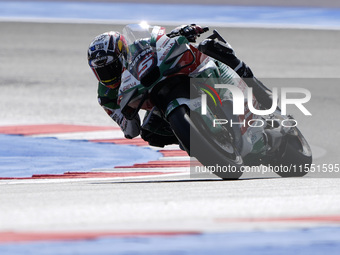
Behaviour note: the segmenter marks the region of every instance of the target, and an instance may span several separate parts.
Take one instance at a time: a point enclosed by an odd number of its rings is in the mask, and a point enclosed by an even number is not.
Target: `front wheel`
[[[187,106],[181,105],[172,111],[168,117],[171,128],[182,145],[189,155],[196,158],[196,159],[216,175],[224,179],[238,179],[242,174],[241,168],[243,164],[242,158],[233,144],[225,138],[228,136],[219,136],[213,133],[198,113],[190,111]]]

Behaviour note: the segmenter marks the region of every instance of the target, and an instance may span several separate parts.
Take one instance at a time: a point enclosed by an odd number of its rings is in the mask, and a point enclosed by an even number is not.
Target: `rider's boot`
[[[279,119],[276,119],[275,114],[271,114],[273,115],[269,115],[269,119],[267,121],[267,125],[265,129],[264,130],[265,139],[267,142],[268,149],[267,151],[269,154],[276,153],[280,150],[282,150],[282,146],[285,142],[287,135],[292,135],[295,129],[291,127],[287,126],[286,127],[281,125]],[[288,116],[288,122],[290,117],[291,118],[293,117],[289,116]],[[295,123],[291,123],[292,126]]]
[[[264,131],[266,137],[268,148],[268,152],[270,153],[274,152],[278,150],[282,142],[283,135],[281,131],[281,128],[275,128],[271,129],[268,129],[264,130]]]
[[[147,112],[144,118],[142,127],[141,128],[141,135],[142,139],[148,142],[150,146],[163,147],[166,145],[173,144],[177,144],[179,143],[177,138],[172,131],[168,122],[163,119],[157,109],[155,107],[149,112]]]
[[[216,41],[211,39],[206,39],[199,44],[198,49],[202,52],[227,65],[233,69],[246,83],[248,86],[253,88],[254,95],[260,104],[262,108],[266,109],[270,109],[272,105],[272,91],[269,89],[260,81],[254,76],[250,68],[242,61],[238,59],[233,49],[229,43],[224,43],[220,41]]]

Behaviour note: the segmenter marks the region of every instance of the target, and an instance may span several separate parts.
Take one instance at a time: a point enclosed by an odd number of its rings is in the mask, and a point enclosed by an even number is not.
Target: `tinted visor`
[[[94,68],[94,72],[95,71],[100,82],[101,82],[105,85],[113,85],[116,83],[120,82],[122,70],[122,66],[121,62],[117,59],[111,63],[104,66],[105,67],[100,67]]]

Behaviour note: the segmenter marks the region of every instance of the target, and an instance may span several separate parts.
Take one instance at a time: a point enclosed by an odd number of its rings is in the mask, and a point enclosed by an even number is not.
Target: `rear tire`
[[[173,110],[168,117],[171,128],[182,145],[189,155],[195,158],[206,167],[213,167],[217,170],[217,166],[221,167],[219,171],[214,171],[214,174],[224,179],[238,179],[242,175],[241,166],[243,166],[242,158],[235,147],[232,143],[223,144],[217,136],[212,133],[204,122],[199,114],[190,111],[187,106],[183,105]]]

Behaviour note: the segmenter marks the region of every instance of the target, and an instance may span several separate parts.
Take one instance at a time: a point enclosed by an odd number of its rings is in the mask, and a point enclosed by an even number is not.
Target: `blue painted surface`
[[[272,231],[236,232],[224,233],[208,233],[197,235],[184,235],[168,237],[151,237],[117,238],[100,238],[92,240],[74,241],[40,242],[17,244],[6,244],[0,245],[0,254],[5,255],[11,254],[12,255],[20,254],[31,255],[66,255],[77,254],[88,255],[92,254],[99,255],[119,254],[130,255],[181,255],[225,254],[240,255],[285,255],[290,254],[299,255],[303,254],[310,255],[338,255],[340,252],[340,227],[326,227],[324,228],[315,228],[298,230]]]
[[[211,5],[183,5],[161,4],[118,3],[64,2],[28,2],[6,1],[0,3],[0,18],[43,18],[63,20],[64,19],[72,19],[76,20],[81,19],[114,21],[118,21],[128,23],[144,20],[151,22],[173,22],[186,24],[195,22],[202,24],[255,24],[305,26],[322,27],[340,27],[340,9],[296,7],[270,7]]]
[[[151,160],[155,160],[162,156],[160,153],[147,148],[143,148],[135,146],[108,144],[102,144],[84,141],[59,140],[54,138],[35,138],[16,135],[0,135],[0,177],[29,177],[35,174],[61,174],[65,172],[72,171],[80,172],[83,171],[89,171],[93,168],[112,168],[118,165],[131,165],[135,163],[147,162]]]

